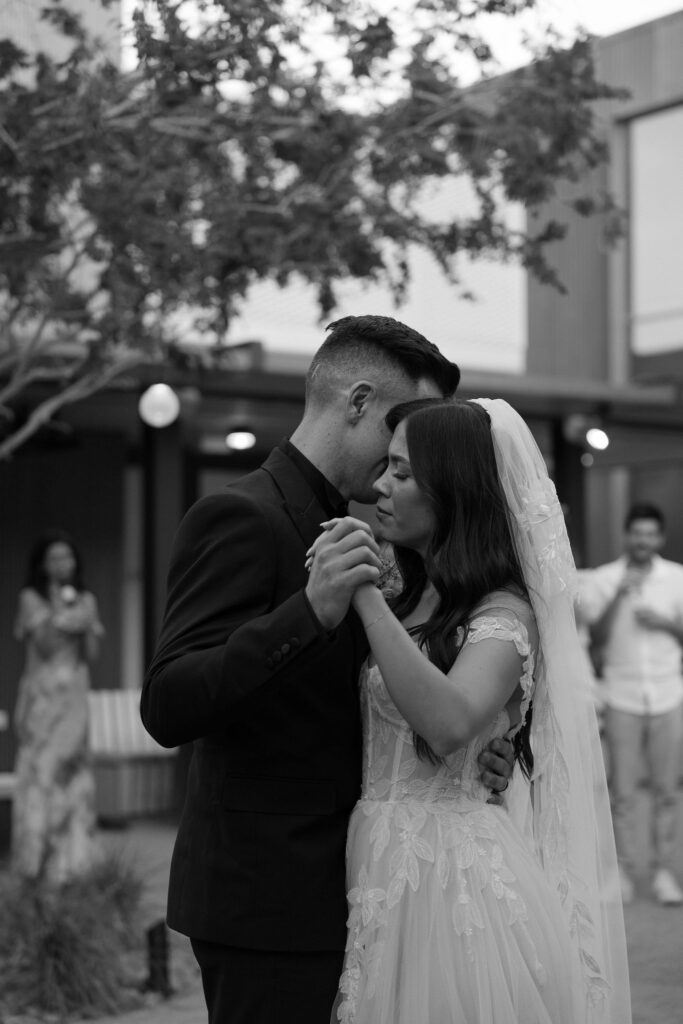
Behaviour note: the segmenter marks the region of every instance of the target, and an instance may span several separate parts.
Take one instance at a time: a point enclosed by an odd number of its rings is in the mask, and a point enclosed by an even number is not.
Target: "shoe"
[[[655,874],[653,881],[653,892],[658,902],[663,905],[672,906],[683,904],[683,892],[681,888],[671,872],[665,869],[659,869]]]
[[[630,904],[633,900],[635,891],[633,882],[627,873],[621,868],[619,870],[619,877],[621,893],[621,899],[623,904]]]

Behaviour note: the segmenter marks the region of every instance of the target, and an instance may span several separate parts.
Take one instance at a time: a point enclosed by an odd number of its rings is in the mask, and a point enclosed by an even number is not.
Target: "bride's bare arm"
[[[445,674],[425,657],[390,610],[382,594],[372,585],[358,587],[353,603],[364,624],[369,642],[385,683],[398,709],[411,726],[426,740],[437,755],[444,756],[465,745],[480,732],[508,702],[519,684],[523,661],[514,644],[491,639],[464,648],[451,670]]]

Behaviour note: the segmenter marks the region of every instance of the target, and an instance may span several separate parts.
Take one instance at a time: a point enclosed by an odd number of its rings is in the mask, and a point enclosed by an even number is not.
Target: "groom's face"
[[[391,433],[385,423],[385,418],[390,409],[398,404],[420,398],[443,398],[442,393],[431,380],[424,378],[416,382],[407,382],[404,386],[392,389],[390,395],[382,392],[373,398],[354,433],[352,456],[354,463],[353,500],[366,504],[375,504],[376,494],[373,485],[386,469],[388,448],[391,438]]]

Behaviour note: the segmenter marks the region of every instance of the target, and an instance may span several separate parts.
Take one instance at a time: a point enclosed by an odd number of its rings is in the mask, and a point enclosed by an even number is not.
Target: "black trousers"
[[[191,939],[192,948],[201,970],[209,1024],[330,1024],[331,1013],[343,964],[343,951],[325,952],[287,952],[240,949],[200,940]]]

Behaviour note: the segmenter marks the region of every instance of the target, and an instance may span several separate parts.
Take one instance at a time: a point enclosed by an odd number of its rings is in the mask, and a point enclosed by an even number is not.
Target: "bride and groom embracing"
[[[329,1024],[629,1024],[630,1010],[624,934],[608,800],[595,718],[573,618],[573,565],[561,511],[542,459],[523,420],[502,400],[455,401],[459,370],[421,335],[389,317],[363,316],[338,320],[310,365],[303,421],[258,470],[189,509],[173,544],[165,622],[143,689],[141,716],[151,734],[165,746],[194,742],[187,793],[171,867],[167,923],[190,937],[201,971],[210,1024]],[[377,583],[382,565],[376,540],[365,524],[348,516],[347,500],[377,501],[378,538],[394,545],[403,588],[387,601]]]

